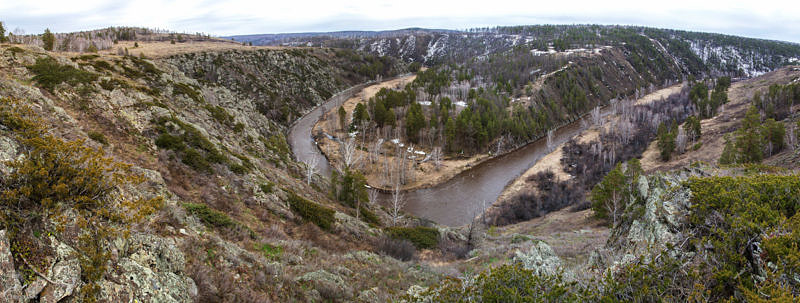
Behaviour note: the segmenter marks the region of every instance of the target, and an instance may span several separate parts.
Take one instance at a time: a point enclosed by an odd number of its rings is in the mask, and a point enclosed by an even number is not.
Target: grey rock
[[[313,284],[318,291],[322,290],[323,291],[345,297],[349,296],[352,292],[352,290],[340,276],[331,273],[325,270],[318,270],[316,271],[306,273],[296,278],[295,281],[300,282],[305,282]]]
[[[37,297],[38,297],[47,284],[47,282],[43,278],[39,277],[28,285],[25,289],[24,296],[25,300],[28,301],[32,300]]]
[[[22,296],[20,283],[16,276],[16,272],[14,267],[14,263],[10,248],[10,244],[5,230],[0,230],[0,301],[7,302],[13,302],[18,300]]]
[[[561,267],[561,260],[554,252],[551,247],[542,241],[534,241],[527,252],[520,250],[516,251],[515,254],[514,261],[520,263],[526,269],[530,270],[539,275],[553,275],[558,273]]]
[[[50,280],[56,283],[48,283],[40,293],[40,302],[57,302],[66,297],[72,295],[77,286],[80,281],[81,269],[79,261],[75,258],[71,258],[67,260],[62,260],[55,263],[49,275]]]

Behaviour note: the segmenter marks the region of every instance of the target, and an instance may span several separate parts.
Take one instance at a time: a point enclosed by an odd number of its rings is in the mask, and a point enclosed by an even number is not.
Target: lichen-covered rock
[[[321,292],[332,293],[339,297],[346,297],[351,296],[352,290],[344,281],[341,277],[322,269],[312,272],[308,272],[294,279],[298,282],[307,282],[313,284],[316,290]]]
[[[628,217],[630,223],[624,222],[614,230],[608,242],[608,246],[623,255],[624,254],[639,255],[653,250],[659,251],[675,241],[680,234],[681,226],[685,224],[690,204],[690,191],[680,184],[687,176],[676,174],[655,174],[648,177],[641,176],[639,180],[639,196],[644,205],[628,209],[641,209],[638,213],[634,210]]]
[[[5,302],[13,302],[18,300],[21,296],[21,288],[20,283],[16,276],[16,271],[15,271],[13,258],[11,253],[9,241],[5,230],[0,230],[0,301]]]
[[[101,297],[112,302],[124,301],[132,299],[144,302],[191,302],[197,294],[197,288],[193,280],[184,274],[185,261],[183,254],[177,246],[174,239],[161,237],[150,234],[134,234],[129,240],[122,243],[121,255],[116,265],[120,270],[118,275],[100,284],[101,290]],[[116,246],[120,246],[119,240]]]
[[[543,241],[535,241],[530,247],[527,252],[522,250],[517,250],[515,254],[514,261],[519,263],[526,269],[530,270],[539,275],[554,275],[558,273],[561,268],[561,260],[555,253],[550,246]]]
[[[8,166],[7,167],[5,163],[8,161],[17,159],[19,155],[18,148],[19,150],[19,144],[14,140],[10,138],[5,136],[0,136],[0,174],[5,175],[10,173]]]
[[[81,273],[81,268],[78,259],[74,256],[67,259],[57,261],[53,266],[50,272],[49,277],[53,283],[48,283],[43,289],[40,294],[40,301],[42,302],[55,303],[68,296],[72,295],[80,281]]]

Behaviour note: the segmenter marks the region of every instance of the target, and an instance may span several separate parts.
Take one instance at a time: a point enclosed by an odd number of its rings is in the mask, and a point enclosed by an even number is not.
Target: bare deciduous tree
[[[554,137],[554,131],[553,129],[549,129],[547,133],[547,142],[546,140],[547,148],[548,152],[552,152],[555,148]]]
[[[341,143],[340,150],[342,156],[343,162],[346,168],[350,168],[353,167],[359,163],[361,156],[359,152],[358,153],[358,148],[356,142],[354,138],[348,138]]]
[[[591,112],[592,123],[596,126],[599,126],[601,123],[601,119],[600,108],[601,107],[597,106]]]
[[[370,188],[368,191],[368,201],[370,205],[374,205],[377,202],[379,194],[378,190],[373,188]]]
[[[433,160],[434,166],[437,171],[440,169],[441,165],[442,152],[441,147],[435,147],[432,152],[431,155],[431,159]]]
[[[310,157],[312,158],[303,161],[306,167],[307,185],[310,185],[313,176],[317,171],[318,160],[317,157]]]
[[[393,187],[391,204],[390,215],[392,219],[393,225],[397,226],[397,221],[403,218],[402,211],[405,205],[405,201],[402,193],[400,190],[400,185],[399,180],[395,182]]]
[[[675,140],[677,150],[679,154],[681,154],[685,152],[688,139],[684,129],[682,128],[678,128],[678,133]]]

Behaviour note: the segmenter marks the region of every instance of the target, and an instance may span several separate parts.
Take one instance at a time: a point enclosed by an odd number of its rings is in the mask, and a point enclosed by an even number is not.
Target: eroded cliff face
[[[382,231],[353,217],[353,211],[329,199],[321,181],[307,185],[300,164],[293,162],[284,134],[291,121],[337,91],[379,75],[389,76],[405,67],[386,60],[381,67],[356,57],[327,50],[281,49],[195,53],[155,60],[126,56],[69,55],[46,52],[36,47],[0,45],[0,87],[3,116],[0,132],[3,190],[15,190],[6,180],[16,173],[10,161],[24,162],[32,151],[47,150],[30,144],[28,138],[48,137],[60,144],[76,144],[99,152],[115,162],[128,163],[137,183],[119,183],[102,208],[81,208],[80,203],[54,201],[64,211],[57,214],[45,213],[18,227],[5,220],[0,239],[1,292],[8,301],[79,301],[92,297],[105,302],[134,301],[185,302],[198,301],[271,301],[333,299],[385,300],[392,289],[405,288],[412,282],[435,281],[437,275],[424,270],[409,270],[403,262],[366,252],[347,254],[352,251],[370,250]],[[84,245],[91,229],[77,222],[99,214],[123,214],[124,197],[158,201],[156,211],[147,213],[135,223],[102,217],[97,221],[121,231],[107,237],[98,237],[95,260]],[[14,121],[33,121],[44,128],[34,134],[25,134]],[[315,224],[315,215],[327,215],[330,210],[330,225]],[[310,204],[322,210],[320,214],[301,210]],[[367,206],[380,216],[386,216],[375,204]],[[99,275],[91,264],[106,266]],[[400,274],[410,278],[399,281],[390,280]],[[4,203],[4,212],[13,208]]]

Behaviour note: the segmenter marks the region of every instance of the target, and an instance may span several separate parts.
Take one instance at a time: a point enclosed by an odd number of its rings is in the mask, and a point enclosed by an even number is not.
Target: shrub
[[[313,223],[325,230],[330,230],[335,222],[334,210],[322,206],[297,195],[289,190],[288,197],[288,201],[292,210],[304,219]]]
[[[403,298],[412,302],[573,302],[592,301],[588,291],[577,282],[573,281],[568,281],[560,275],[551,276],[535,274],[532,270],[525,269],[518,265],[503,265],[483,272],[469,280],[454,279],[450,278],[416,296]],[[609,300],[613,302],[618,300]]]
[[[83,84],[87,85],[98,78],[96,74],[78,69],[68,65],[59,64],[54,58],[48,57],[36,59],[35,64],[27,67],[35,75],[32,80],[36,82],[42,87],[53,93],[54,88],[58,85],[65,82],[72,86]]]
[[[240,133],[244,130],[245,126],[243,123],[239,122],[235,124],[233,129],[236,133]]]
[[[197,217],[205,224],[210,227],[231,227],[235,225],[235,221],[225,214],[221,212],[214,210],[210,208],[205,204],[193,203],[184,203],[183,206],[188,212]]]
[[[228,113],[225,109],[219,106],[205,105],[204,108],[209,111],[209,114],[210,112],[212,118],[213,118],[220,123],[227,124],[231,123],[233,121],[234,117]]]
[[[381,226],[382,224],[380,218],[375,214],[367,208],[363,206],[362,205],[359,209],[360,214],[363,221],[375,226]]]
[[[267,181],[267,183],[263,183],[259,185],[260,188],[263,193],[267,194],[272,193],[274,189],[275,183],[271,181]]]
[[[159,134],[154,143],[160,148],[172,150],[176,152],[180,156],[183,163],[198,171],[211,172],[211,163],[223,163],[228,164],[228,159],[217,149],[215,145],[203,136],[201,132],[192,126],[174,118],[161,117],[154,120],[153,123],[156,124],[156,130]],[[176,133],[175,135],[170,133]]]
[[[282,256],[284,251],[283,247],[277,245],[273,245],[266,243],[264,243],[258,246],[257,245],[257,249],[261,251],[265,258],[269,260],[274,260],[278,259]]]
[[[181,83],[173,83],[174,93],[186,95],[186,96],[199,103],[205,102],[204,98],[201,95],[196,89],[191,86],[187,84]]]
[[[409,241],[414,244],[417,248],[424,249],[428,249],[435,248],[439,242],[439,233],[438,229],[429,227],[417,226],[419,227],[390,227],[386,229],[386,232],[390,237],[398,239],[404,239]]]
[[[416,253],[416,249],[414,245],[410,241],[403,239],[397,239],[389,237],[383,237],[378,244],[378,249],[380,252],[402,261],[408,261],[412,259]]]
[[[113,193],[119,186],[136,186],[145,180],[132,171],[130,165],[118,162],[106,156],[102,149],[95,149],[85,146],[83,140],[65,141],[49,134],[40,118],[34,114],[31,108],[9,99],[1,99],[0,104],[0,123],[13,132],[20,143],[26,150],[26,156],[6,163],[10,170],[0,185],[0,228],[9,230],[15,259],[21,258],[32,248],[17,237],[23,229],[35,226],[50,226],[45,222],[54,222],[59,228],[48,232],[57,233],[58,237],[72,241],[78,252],[84,286],[81,290],[83,297],[78,301],[94,301],[98,288],[96,282],[105,274],[111,255],[106,249],[112,240],[127,234],[131,226],[139,223],[160,208],[164,200],[160,197],[149,199],[125,199]],[[74,229],[77,234],[61,233],[62,229]]]
[[[210,163],[194,148],[186,148],[183,153],[182,159],[182,163],[186,164],[196,170],[201,171],[209,172],[211,169]]]
[[[88,132],[88,137],[93,140],[104,145],[107,145],[108,143],[106,138],[103,134],[98,132],[97,132],[92,131]]]
[[[690,224],[697,226],[692,244],[696,247],[713,247],[714,261],[713,266],[705,271],[709,288],[715,295],[724,298],[730,296],[742,289],[756,289],[753,283],[755,279],[751,264],[752,252],[749,248],[754,241],[761,241],[762,237],[766,238],[766,261],[771,261],[778,265],[777,270],[797,270],[783,266],[793,263],[788,255],[784,261],[779,255],[787,251],[779,248],[783,244],[770,240],[770,234],[780,235],[788,233],[774,231],[789,230],[792,234],[792,224],[786,224],[786,218],[797,216],[800,205],[800,176],[764,175],[759,174],[750,176],[690,178],[685,184],[692,190],[692,211],[689,216]]]
[[[171,135],[167,133],[159,135],[155,142],[156,145],[161,148],[178,151],[185,149],[185,145],[180,137]]]

